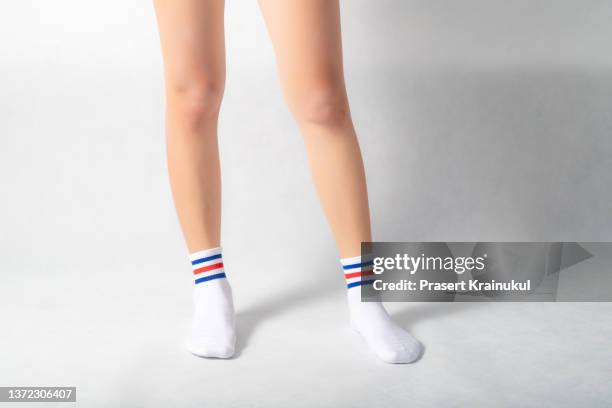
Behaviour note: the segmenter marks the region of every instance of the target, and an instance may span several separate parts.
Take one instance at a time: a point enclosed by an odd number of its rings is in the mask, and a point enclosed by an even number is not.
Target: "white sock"
[[[231,288],[226,277],[223,264],[221,247],[196,252],[189,256],[192,264],[195,284],[194,291],[194,315],[187,347],[192,354],[202,357],[217,358],[229,358],[233,356],[235,348],[235,332],[234,311]]]
[[[362,257],[354,257],[341,259],[347,285],[347,293],[351,324],[354,329],[361,334],[371,349],[384,361],[388,363],[411,363],[418,359],[423,350],[422,344],[410,334],[393,322],[381,302],[362,302],[361,295],[361,285],[370,284],[374,281],[371,261],[362,262]]]

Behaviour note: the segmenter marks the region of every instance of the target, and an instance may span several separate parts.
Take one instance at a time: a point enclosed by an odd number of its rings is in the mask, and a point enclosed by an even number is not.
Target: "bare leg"
[[[234,314],[231,290],[222,269],[220,242],[221,185],[217,135],[217,125],[225,78],[224,15],[224,0],[154,0],[160,34],[165,70],[167,109],[167,158],[172,191],[177,212],[194,268],[194,301],[195,311],[188,347],[193,354],[204,357],[226,358],[233,356],[235,343]]]
[[[361,154],[350,114],[343,74],[338,2],[333,0],[259,0],[275,48],[280,75],[287,102],[303,133],[314,181],[324,210],[334,235],[342,257],[354,256],[360,253],[360,243],[371,239],[368,199]]]
[[[368,266],[361,265],[360,252],[360,242],[371,240],[367,191],[361,155],[350,114],[345,87],[343,73],[339,7],[338,0],[259,0],[260,5],[276,52],[281,80],[288,104],[296,118],[303,134],[314,179],[321,202],[336,240],[345,267],[361,273]],[[392,322],[382,305],[375,302],[361,302],[359,287],[348,288],[348,298],[352,326],[363,335],[368,344],[379,357],[388,363],[406,363],[414,361],[421,353],[421,346],[415,338]]]
[[[225,77],[224,16],[224,0],[154,0],[164,58],[167,107],[167,159],[174,201],[186,242],[191,252],[218,246],[220,239],[220,175],[217,136],[218,114],[224,89]]]

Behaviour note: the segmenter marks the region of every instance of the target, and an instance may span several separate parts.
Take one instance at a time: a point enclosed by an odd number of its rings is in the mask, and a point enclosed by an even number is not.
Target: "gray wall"
[[[590,0],[503,1],[499,0],[439,1],[343,1],[346,72],[352,106],[366,161],[376,240],[545,240],[592,241],[612,239],[611,199],[612,149],[612,56],[610,49],[612,1]],[[171,203],[164,164],[162,71],[153,11],[148,1],[128,2],[116,0],[101,2],[31,0],[7,3],[0,7],[0,244],[2,272],[40,273],[40,268],[80,271],[95,264],[110,268],[121,265],[155,265],[165,270],[185,268],[183,247]],[[255,1],[229,1],[227,6],[228,84],[221,122],[224,193],[224,245],[234,269],[248,268],[249,256],[273,248],[279,274],[285,263],[304,256],[308,265],[331,265],[337,256],[312,187],[300,136],[282,101],[276,77],[272,51]]]

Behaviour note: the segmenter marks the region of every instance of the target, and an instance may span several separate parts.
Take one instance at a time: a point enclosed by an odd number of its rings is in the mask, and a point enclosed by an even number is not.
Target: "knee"
[[[198,127],[209,121],[217,119],[223,97],[224,83],[222,80],[213,80],[205,78],[191,80],[170,82],[167,87],[169,109],[175,114],[182,124],[191,127]]]
[[[328,127],[335,127],[342,126],[350,122],[350,111],[345,91],[343,89],[323,88],[307,91],[302,97],[297,98],[293,101],[294,109],[294,113],[298,121],[302,123]]]

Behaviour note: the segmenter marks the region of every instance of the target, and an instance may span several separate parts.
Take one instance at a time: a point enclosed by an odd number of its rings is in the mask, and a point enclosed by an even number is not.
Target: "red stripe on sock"
[[[374,272],[372,271],[365,271],[361,272],[357,272],[353,273],[345,274],[345,279],[349,279],[357,277],[365,276],[369,276],[374,275]]]
[[[194,275],[197,274],[204,272],[210,271],[211,270],[223,268],[223,263],[221,262],[211,265],[210,265],[194,270]]]

